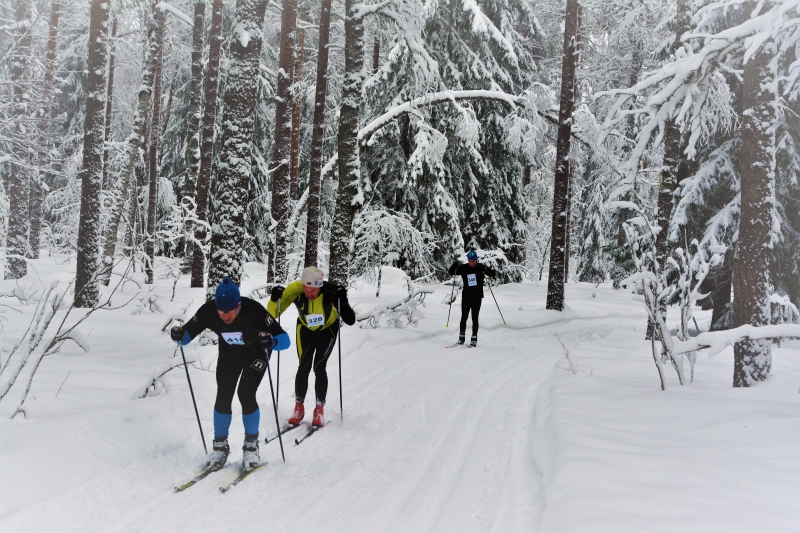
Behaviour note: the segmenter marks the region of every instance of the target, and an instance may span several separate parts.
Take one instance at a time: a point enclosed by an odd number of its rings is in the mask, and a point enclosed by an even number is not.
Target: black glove
[[[347,291],[346,287],[342,285],[338,285],[335,291],[335,295],[338,299],[342,301],[346,301],[347,299]]]
[[[275,285],[271,290],[271,300],[275,302],[279,301],[281,298],[285,288],[283,286],[279,285]]]
[[[457,269],[457,268],[460,264],[460,262],[457,258],[457,261],[456,259],[452,265],[451,265],[450,269]]]
[[[274,345],[274,340],[272,336],[269,332],[262,332],[257,333],[258,340],[262,347],[266,349],[267,348],[272,349]]]
[[[178,342],[182,340],[184,336],[184,331],[182,327],[180,326],[175,326],[171,328],[170,332],[170,336],[173,341]]]

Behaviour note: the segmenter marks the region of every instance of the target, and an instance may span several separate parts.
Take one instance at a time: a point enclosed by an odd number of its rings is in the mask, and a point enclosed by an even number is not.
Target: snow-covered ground
[[[27,381],[26,369],[0,406],[0,532],[272,531],[276,532],[657,531],[800,531],[800,341],[775,346],[772,377],[751,389],[732,389],[732,348],[711,359],[699,355],[694,383],[680,387],[673,369],[667,367],[668,389],[662,392],[646,340],[644,307],[629,294],[603,285],[567,284],[567,309],[561,313],[544,310],[545,286],[528,283],[500,286],[493,290],[509,326],[505,327],[490,295],[484,300],[478,349],[444,349],[456,338],[459,309],[455,306],[447,329],[446,285],[432,285],[418,328],[369,330],[352,327],[343,330],[341,370],[345,420],[340,420],[338,351],[329,364],[328,426],[298,447],[289,433],[284,440],[286,463],[282,463],[278,443],[261,444],[261,456],[270,464],[225,495],[217,488],[236,477],[243,431],[236,399],[231,434],[232,464],[181,494],[172,490],[201,467],[203,450],[183,368],[172,369],[156,396],[135,398],[157,369],[176,360],[175,346],[161,329],[173,313],[194,312],[205,298],[182,276],[172,302],[172,280],[160,278],[151,293],[162,313],[141,308],[137,299],[122,309],[98,312],[80,326],[92,347],[89,354],[72,342],[42,362],[25,405],[27,417],[11,418]],[[194,342],[185,355],[197,361],[190,371],[206,437],[211,436],[216,346]],[[350,291],[358,313],[399,298],[406,291],[396,270],[385,269],[381,298],[366,284]],[[2,298],[20,312],[4,307],[3,359],[25,331],[36,305]],[[285,421],[291,410],[296,357],[294,347],[280,356],[280,418]],[[49,257],[33,263],[42,282],[70,279],[74,266]],[[262,434],[271,433],[275,424],[267,381],[259,389]],[[243,294],[264,283],[263,268],[250,264]],[[119,305],[149,288],[128,283],[111,303]],[[282,317],[283,325],[294,325],[294,309]],[[709,316],[698,310],[699,326],[706,329]],[[8,292],[16,283],[3,280],[0,292]],[[36,278],[33,273],[19,284],[32,287]],[[568,348],[575,372],[565,357],[561,342]],[[17,356],[0,378],[5,383]]]

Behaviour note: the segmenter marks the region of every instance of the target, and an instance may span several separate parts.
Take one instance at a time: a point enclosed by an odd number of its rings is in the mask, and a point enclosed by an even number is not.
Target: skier
[[[220,468],[226,463],[230,450],[227,439],[232,418],[232,401],[238,385],[238,395],[242,410],[242,417],[245,433],[243,449],[243,467],[246,472],[260,464],[258,440],[260,413],[255,394],[266,370],[267,360],[273,349],[284,350],[290,346],[289,336],[257,301],[241,296],[238,286],[226,276],[216,289],[214,300],[206,302],[184,326],[174,326],[171,331],[171,338],[182,345],[186,345],[204,330],[209,328],[219,336],[219,353],[216,370],[217,392],[213,415],[214,425],[213,450],[207,461],[209,466]]]
[[[348,302],[346,288],[340,285],[323,281],[324,273],[316,267],[308,267],[303,270],[300,279],[289,284],[285,287],[274,286],[266,310],[277,319],[279,309],[281,314],[286,311],[290,304],[294,303],[299,313],[296,329],[296,340],[299,364],[295,380],[295,409],[287,423],[297,426],[304,417],[304,402],[308,387],[308,378],[313,365],[315,376],[316,407],[313,412],[312,425],[318,427],[324,426],[324,408],[328,385],[326,365],[335,343],[339,329],[337,306],[341,309],[341,318],[348,325],[355,324],[355,314]]]
[[[477,334],[479,326],[478,318],[483,295],[484,276],[495,277],[497,273],[494,269],[478,262],[478,253],[473,249],[467,253],[468,264],[461,264],[457,258],[447,272],[451,275],[461,275],[463,282],[463,287],[461,307],[462,311],[459,338],[456,344],[463,345],[465,341],[466,324],[470,311],[472,312],[472,333],[470,347],[475,347],[477,343]]]

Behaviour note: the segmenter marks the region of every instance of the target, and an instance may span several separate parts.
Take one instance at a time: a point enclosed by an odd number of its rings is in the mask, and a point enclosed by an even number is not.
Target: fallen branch
[[[709,332],[702,333],[696,337],[683,342],[675,342],[672,353],[676,355],[702,349],[710,349],[707,356],[710,358],[716,355],[729,345],[742,341],[755,340],[800,339],[800,324],[779,324],[756,327],[751,325],[744,325],[730,330]]]

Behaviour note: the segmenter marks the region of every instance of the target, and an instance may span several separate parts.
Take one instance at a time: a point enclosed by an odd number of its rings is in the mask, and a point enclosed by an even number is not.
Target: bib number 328
[[[323,314],[310,314],[306,316],[306,322],[308,327],[313,327],[320,326],[324,325],[324,318]]]

